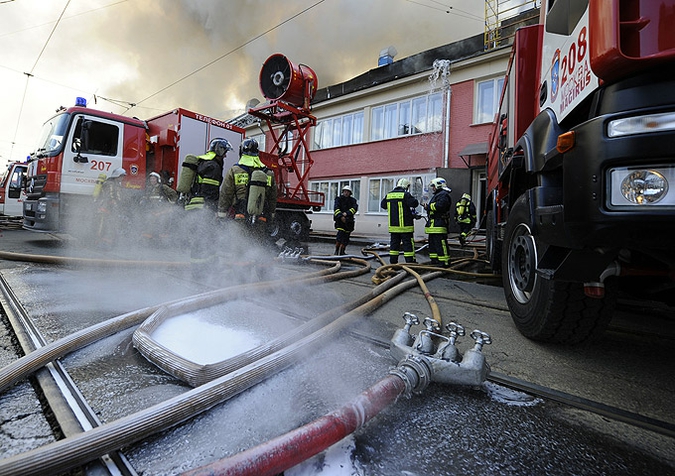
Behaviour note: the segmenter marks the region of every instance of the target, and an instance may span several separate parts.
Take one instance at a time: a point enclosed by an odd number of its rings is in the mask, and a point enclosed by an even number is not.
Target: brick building
[[[466,191],[474,197],[480,218],[484,209],[485,183],[485,158],[487,143],[498,101],[510,51],[508,46],[485,50],[483,34],[442,46],[396,61],[390,57],[379,58],[379,66],[343,83],[319,88],[312,103],[312,113],[318,120],[311,133],[310,153],[314,163],[308,176],[310,189],[326,193],[326,205],[311,215],[313,231],[333,232],[333,200],[345,184],[350,185],[359,203],[355,233],[366,235],[387,235],[386,211],[380,209],[380,201],[402,176],[411,180],[411,191],[422,202],[428,195],[428,183],[436,176],[444,177],[452,189],[452,197],[454,202]],[[247,129],[247,136],[257,138],[262,147],[266,141],[258,123],[245,115],[232,121]],[[417,220],[415,237],[424,237],[423,220]]]

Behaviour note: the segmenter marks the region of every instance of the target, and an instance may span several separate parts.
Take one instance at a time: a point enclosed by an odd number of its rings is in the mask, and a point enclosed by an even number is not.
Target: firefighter
[[[177,191],[183,195],[182,199],[187,213],[192,241],[190,245],[191,252],[190,259],[193,279],[204,279],[209,277],[211,273],[205,272],[207,263],[214,263],[213,257],[211,253],[211,236],[216,217],[220,188],[223,178],[223,164],[227,153],[233,149],[228,140],[223,138],[216,138],[210,142],[208,151],[204,154],[199,156],[189,155],[185,157]]]
[[[334,225],[337,231],[336,242],[335,255],[346,255],[346,247],[349,243],[351,234],[355,227],[355,214],[358,210],[358,202],[352,195],[352,189],[348,186],[344,186],[341,191],[341,195],[337,196],[334,202]]]
[[[405,178],[401,178],[394,189],[385,196],[381,203],[381,208],[386,209],[388,214],[388,230],[390,234],[390,251],[389,258],[390,264],[394,264],[398,263],[400,251],[403,250],[403,255],[406,263],[415,263],[414,240],[414,220],[416,217],[414,210],[419,204],[418,200],[409,193],[410,184],[409,180]]]
[[[447,241],[449,214],[452,205],[450,192],[452,191],[447,186],[445,179],[438,177],[431,181],[429,186],[430,190],[433,194],[429,202],[422,205],[427,212],[428,221],[425,227],[425,231],[428,235],[430,264],[434,265],[449,266],[449,257],[447,245]]]
[[[126,175],[124,168],[120,167],[113,170],[110,176],[105,179],[94,191],[94,200],[97,208],[98,216],[98,223],[96,229],[97,239],[99,246],[108,247],[112,247],[116,245],[119,236],[126,217],[123,216],[125,197],[123,193],[123,179]]]
[[[275,215],[277,199],[275,180],[273,172],[262,163],[259,157],[259,146],[256,140],[252,138],[246,138],[240,146],[239,153],[240,157],[238,163],[231,167],[226,174],[224,179],[218,207],[218,217],[223,219],[233,218],[236,223],[246,226],[262,244],[268,235],[267,230]]]
[[[156,172],[151,172],[146,182],[146,187],[140,201],[140,205],[144,212],[145,218],[144,229],[141,237],[150,239],[158,237],[163,238],[168,238],[166,231],[167,231],[169,216],[172,210],[171,204],[175,203],[178,198],[178,193],[168,185],[162,183],[161,176]]]
[[[461,198],[456,204],[454,218],[459,226],[460,230],[459,240],[461,245],[464,246],[466,242],[466,238],[476,222],[476,209],[471,199],[471,197],[468,193],[464,193]]]

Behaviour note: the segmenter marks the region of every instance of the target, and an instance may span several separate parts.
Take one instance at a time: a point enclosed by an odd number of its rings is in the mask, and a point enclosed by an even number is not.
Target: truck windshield
[[[60,148],[69,123],[70,114],[64,113],[53,117],[44,124],[40,136],[35,153],[39,155],[46,155],[51,153],[60,149]]]

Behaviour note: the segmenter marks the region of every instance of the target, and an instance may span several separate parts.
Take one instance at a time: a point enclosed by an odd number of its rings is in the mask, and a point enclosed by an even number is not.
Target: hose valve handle
[[[475,345],[474,350],[478,351],[482,350],[483,345],[488,345],[492,343],[491,336],[484,332],[477,329],[471,332],[470,337],[476,341]]]
[[[405,312],[403,316],[402,316],[406,323],[404,327],[408,330],[410,330],[411,326],[414,325],[418,325],[419,323],[419,319],[416,315],[409,312]]]
[[[461,325],[453,321],[451,321],[445,326],[450,335],[450,340],[452,344],[454,344],[458,336],[465,336],[465,328]]]
[[[425,326],[427,331],[434,333],[439,333],[441,329],[440,328],[440,324],[435,319],[428,317],[426,317],[423,322],[424,326]]]

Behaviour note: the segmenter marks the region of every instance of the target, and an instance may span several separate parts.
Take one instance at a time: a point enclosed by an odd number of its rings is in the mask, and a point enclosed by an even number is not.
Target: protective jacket
[[[335,228],[349,233],[353,232],[355,225],[355,214],[358,210],[358,201],[352,196],[347,196],[340,194],[342,195],[337,196],[334,202],[334,214]],[[346,220],[342,220],[343,216]]]
[[[185,206],[185,210],[201,209],[206,206],[212,208],[216,208],[219,198],[220,185],[223,179],[223,171],[222,158],[217,157],[216,152],[210,151],[198,157],[199,161],[196,165],[196,174],[190,192],[189,200]]]
[[[412,210],[419,205],[418,200],[402,187],[396,187],[390,192],[389,192],[381,202],[381,208],[386,209],[388,213],[388,229],[389,233],[414,233],[414,216]]]
[[[164,202],[175,203],[178,197],[178,193],[167,185],[158,182],[155,186],[147,185],[142,201],[143,204],[151,205]]]
[[[429,219],[424,231],[428,234],[447,234],[448,232],[449,213],[452,205],[451,200],[451,196],[447,189],[437,189],[426,207]]]
[[[476,210],[475,206],[469,197],[465,195],[456,203],[455,214],[455,219],[458,223],[473,226],[476,221]]]
[[[260,160],[258,156],[242,154],[238,163],[236,164],[226,173],[223,184],[223,189],[219,201],[218,211],[220,216],[226,216],[230,213],[230,209],[234,208],[235,219],[241,219],[248,218],[247,206],[249,191],[249,183],[251,179],[251,175],[255,169],[263,170],[267,176],[267,185],[265,195],[263,214],[255,218],[272,219],[276,210],[277,198],[275,181],[273,172],[266,167]]]

